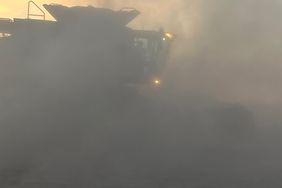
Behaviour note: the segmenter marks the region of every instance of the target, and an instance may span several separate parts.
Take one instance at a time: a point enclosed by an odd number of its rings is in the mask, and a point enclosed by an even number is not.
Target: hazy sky
[[[140,6],[141,2],[143,2],[142,3],[144,7],[144,2],[148,4],[148,1],[137,1],[132,2],[125,0],[115,2],[112,0],[36,0],[35,2],[39,5],[52,3],[56,3],[65,5],[70,6],[79,5],[83,6],[88,5],[99,6],[103,6],[117,8],[121,8],[124,6],[129,6],[133,5],[136,6]],[[19,16],[21,17],[26,15],[27,10],[26,5],[27,7],[27,0],[11,0],[7,1],[5,0],[0,0],[0,10],[1,16],[14,17]],[[151,7],[152,5],[157,3],[149,3]]]
[[[155,1],[147,0],[138,0],[134,1],[126,0],[121,0],[117,1],[113,0],[36,0],[35,2],[40,5],[45,4],[56,3],[71,6],[79,5],[84,6],[90,5],[100,7],[106,7],[115,9],[119,9],[123,7],[133,7],[137,9],[143,13],[136,22],[138,22],[140,27],[152,28],[157,29],[160,27],[164,27],[170,29],[169,27],[179,28],[181,25],[177,25],[181,19],[189,14],[189,18],[193,18],[196,11],[195,4],[198,6],[199,2],[195,1],[171,0],[165,0],[167,1],[159,0],[153,0]],[[27,13],[27,0],[0,0],[0,17],[7,17],[11,18],[18,17],[26,17]],[[182,21],[181,27],[187,27],[192,24],[186,19],[185,25]],[[182,6],[189,3],[189,7],[187,7],[184,13],[179,7],[184,7]],[[49,18],[51,16],[46,16]],[[173,25],[170,23],[174,23]]]
[[[10,1],[4,0],[0,0],[0,11],[1,17],[22,17],[26,16],[27,8],[27,0],[8,0]],[[56,3],[68,5],[76,5],[91,4],[89,0],[80,1],[76,0],[36,0],[35,2],[39,4],[39,5],[44,4],[52,3]],[[99,0],[97,0],[97,3],[99,3]]]

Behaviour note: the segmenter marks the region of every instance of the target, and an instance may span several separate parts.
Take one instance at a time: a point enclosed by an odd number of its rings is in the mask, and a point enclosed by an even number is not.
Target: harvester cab
[[[167,32],[164,32],[161,28],[160,31],[134,30],[135,37],[134,38],[135,43],[135,47],[142,55],[145,62],[144,68],[144,72],[146,79],[150,79],[146,81],[151,81],[153,84],[157,86],[161,84],[161,75],[167,63],[169,56],[172,43],[175,39],[175,35],[171,33]]]

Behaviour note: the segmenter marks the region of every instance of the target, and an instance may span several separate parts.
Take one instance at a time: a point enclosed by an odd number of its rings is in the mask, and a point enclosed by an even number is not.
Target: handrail
[[[27,19],[30,19],[30,17],[42,17],[44,21],[46,17],[46,16],[44,11],[33,1],[29,1],[28,4],[28,12]],[[37,6],[37,9],[43,14],[32,14],[30,13],[31,5],[34,5],[36,8]]]

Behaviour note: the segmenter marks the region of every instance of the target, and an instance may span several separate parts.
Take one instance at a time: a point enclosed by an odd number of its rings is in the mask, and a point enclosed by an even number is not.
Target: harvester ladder
[[[42,17],[44,21],[46,17],[46,16],[45,12],[33,1],[29,1],[28,4],[28,12],[27,19],[30,19],[32,17]],[[31,13],[31,7],[32,5],[36,7],[42,14],[35,14]]]

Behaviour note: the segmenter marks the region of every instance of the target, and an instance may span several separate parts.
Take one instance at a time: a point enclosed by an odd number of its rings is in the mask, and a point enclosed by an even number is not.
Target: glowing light
[[[0,33],[0,38],[10,37],[11,35],[12,34],[6,33]]]
[[[172,33],[167,32],[166,31],[165,36],[170,39],[176,38],[175,37]]]
[[[162,39],[164,41],[169,40],[167,39],[173,40],[175,38],[174,34],[167,32],[165,33],[164,34],[164,35]]]
[[[155,85],[157,86],[161,84],[161,81],[157,79],[155,79],[154,82]]]

